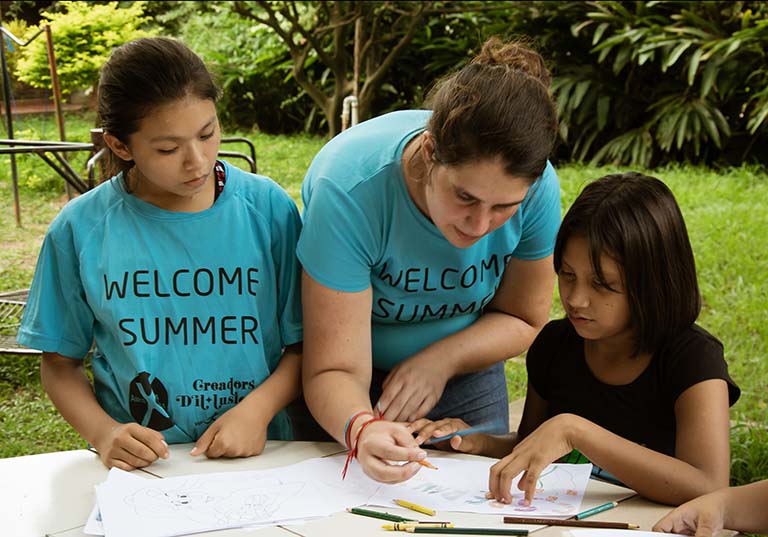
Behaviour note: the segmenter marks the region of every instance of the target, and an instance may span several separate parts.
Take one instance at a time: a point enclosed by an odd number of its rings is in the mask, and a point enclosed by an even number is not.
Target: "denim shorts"
[[[448,381],[441,397],[436,406],[428,413],[427,418],[434,420],[445,418],[460,418],[471,426],[494,424],[489,432],[493,434],[505,434],[509,432],[509,403],[503,361],[481,371],[455,377]],[[374,368],[370,392],[372,404],[376,404],[382,393],[381,385],[389,372]]]
[[[495,434],[505,434],[509,432],[509,406],[503,361],[481,371],[459,376],[449,380],[437,405],[426,416],[433,421],[445,418],[460,418],[471,426],[494,424],[488,432]],[[333,441],[332,437],[319,426],[310,413],[302,397],[291,403],[286,409],[291,420],[295,440],[314,441]],[[375,405],[382,393],[382,384],[389,371],[373,368],[370,392],[371,405]]]

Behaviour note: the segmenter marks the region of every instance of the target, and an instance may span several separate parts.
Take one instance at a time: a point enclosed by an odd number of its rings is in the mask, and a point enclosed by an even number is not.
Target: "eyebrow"
[[[484,201],[466,190],[462,188],[457,187],[456,185],[452,185],[454,190],[457,194],[461,194],[469,197],[474,201],[482,202]],[[506,203],[494,204],[495,207],[509,207],[521,204],[524,201],[525,197],[519,200]]]
[[[161,141],[178,141],[183,139],[183,137],[173,136],[160,136],[149,139],[149,143],[153,143]],[[216,120],[216,116],[213,116],[199,131],[203,131],[210,127],[214,124]]]

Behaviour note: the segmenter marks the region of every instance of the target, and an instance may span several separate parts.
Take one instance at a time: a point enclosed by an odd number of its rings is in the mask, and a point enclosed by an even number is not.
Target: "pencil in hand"
[[[427,468],[435,470],[438,470],[438,467],[435,466],[427,460],[426,459],[422,459],[422,460],[415,461],[420,465]]]

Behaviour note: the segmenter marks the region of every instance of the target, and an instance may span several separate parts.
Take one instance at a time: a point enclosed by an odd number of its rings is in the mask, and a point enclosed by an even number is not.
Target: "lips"
[[[458,237],[465,241],[475,241],[483,237],[482,236],[477,236],[469,235],[463,232],[459,229],[455,227]]]

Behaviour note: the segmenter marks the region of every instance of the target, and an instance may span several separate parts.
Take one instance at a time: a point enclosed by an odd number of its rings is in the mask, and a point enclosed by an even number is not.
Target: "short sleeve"
[[[301,300],[300,268],[296,255],[296,249],[301,229],[301,220],[295,204],[291,198],[281,189],[276,189],[273,195],[276,199],[273,204],[271,241],[272,257],[276,265],[277,289],[276,295],[280,329],[281,345],[285,346],[300,342],[303,338]]]
[[[671,401],[675,401],[685,390],[703,381],[714,379],[721,379],[727,382],[729,394],[729,402],[731,406],[740,398],[740,389],[730,377],[721,342],[716,338],[698,326],[686,331],[663,350],[665,363],[669,364],[665,377],[669,395]]]
[[[547,379],[548,372],[552,366],[551,363],[554,357],[554,349],[552,343],[554,335],[554,324],[551,322],[544,327],[528,350],[526,356],[526,367],[528,380],[535,390],[537,394],[547,401],[550,398]]]
[[[347,292],[360,292],[371,286],[371,270],[375,257],[375,245],[381,241],[373,231],[370,213],[365,211],[348,192],[341,189],[331,180],[319,178],[314,185],[310,199],[304,198],[305,207],[303,227],[297,250],[299,259],[305,271],[320,284],[335,290]]]
[[[93,342],[94,315],[87,302],[81,281],[79,263],[67,235],[65,226],[59,226],[57,235],[49,231],[44,240],[38,259],[32,284],[17,338],[20,344],[46,352],[57,353],[71,358],[84,359]]]
[[[521,238],[514,252],[516,258],[527,260],[534,260],[544,258],[553,253],[556,236],[559,228],[561,216],[560,195],[560,188],[557,174],[551,163],[548,162],[541,177],[532,185],[521,209],[523,216]]]

